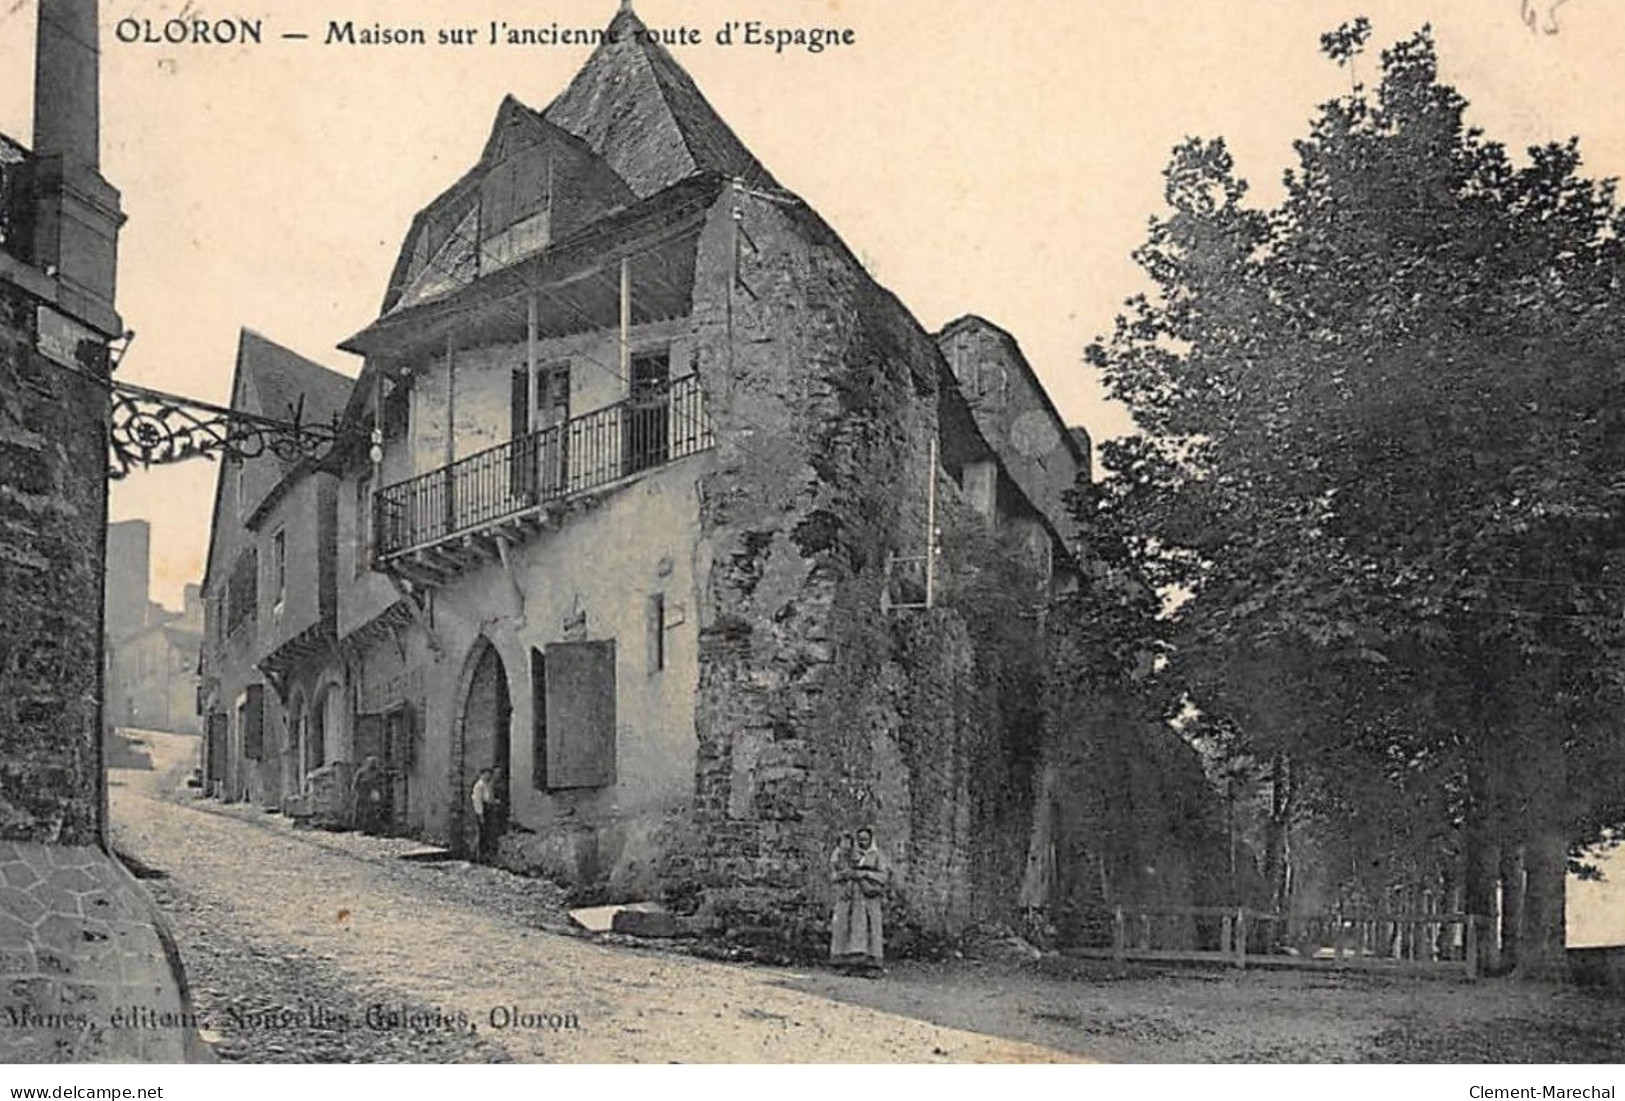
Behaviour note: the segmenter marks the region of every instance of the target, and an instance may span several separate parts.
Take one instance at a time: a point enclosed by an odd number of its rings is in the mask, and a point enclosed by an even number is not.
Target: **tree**
[[[1427,28],[1382,53],[1380,80],[1321,106],[1275,209],[1253,209],[1223,142],[1190,140],[1179,146],[1166,173],[1168,209],[1136,256],[1154,285],[1088,353],[1114,395],[1131,406],[1146,436],[1105,453],[1146,572],[1191,594],[1173,618],[1180,673],[1206,693],[1202,704],[1238,718],[1254,754],[1288,761],[1299,792],[1318,791],[1328,836],[1372,835],[1393,875],[1423,876],[1484,902],[1491,844],[1521,846],[1528,880],[1521,972],[1554,976],[1563,970],[1563,877],[1570,855],[1621,815],[1602,778],[1619,779],[1618,733],[1606,704],[1616,697],[1625,622],[1625,567],[1619,552],[1625,508],[1625,372],[1614,354],[1625,331],[1620,213],[1612,184],[1582,179],[1577,140],[1533,149],[1522,166],[1463,119],[1467,101],[1438,80],[1435,44]],[[1322,40],[1329,57],[1351,65],[1369,29],[1353,23]],[[1472,882],[1459,884],[1457,849]]]

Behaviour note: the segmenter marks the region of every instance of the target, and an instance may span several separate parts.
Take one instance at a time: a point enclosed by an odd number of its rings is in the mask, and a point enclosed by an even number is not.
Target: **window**
[[[272,537],[272,583],[274,596],[273,604],[277,609],[283,605],[286,594],[286,529],[279,529]]]
[[[663,594],[655,594],[649,597],[646,614],[648,629],[648,667],[651,674],[664,670],[666,666],[665,634],[666,628],[666,611]]]
[[[613,640],[551,644],[542,652],[532,651],[533,720],[533,777],[536,788],[543,790],[602,787],[615,783],[616,745],[616,646]]]
[[[571,398],[571,364],[567,361],[539,365],[537,370],[531,424],[534,431],[541,433],[538,439],[538,466],[543,490],[549,497],[566,491],[569,476],[568,433],[566,426],[570,418]]]
[[[246,759],[261,760],[264,755],[264,710],[263,685],[249,685],[239,705],[238,712],[239,729],[242,741],[243,755]]]
[[[634,355],[631,360],[631,394],[626,406],[623,434],[623,473],[630,474],[666,463],[669,457],[670,349]]]
[[[247,499],[246,478],[245,480],[246,464],[241,460],[237,460],[234,471],[236,507],[239,519],[245,519],[249,512]]]
[[[481,272],[493,271],[545,246],[549,238],[549,216],[551,181],[550,156],[546,146],[536,145],[529,148],[517,150],[491,168],[481,185],[479,238]]]
[[[537,379],[535,389],[535,407],[532,423],[537,430],[561,425],[568,421],[570,413],[571,385],[571,365],[568,360],[540,365],[537,370]]]
[[[405,438],[410,428],[411,408],[410,396],[412,392],[409,386],[399,382],[390,384],[390,389],[384,400],[381,420],[383,436],[386,441],[393,441]]]
[[[252,622],[257,616],[258,584],[257,554],[252,547],[240,554],[235,564],[228,583],[227,604],[227,634],[234,633],[244,622]]]

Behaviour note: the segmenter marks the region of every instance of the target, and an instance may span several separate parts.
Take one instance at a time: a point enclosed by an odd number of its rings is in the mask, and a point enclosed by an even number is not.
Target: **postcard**
[[[0,859],[0,1055],[15,1063],[1613,1063],[1622,1051],[1624,757],[1614,730],[1625,582],[1619,551],[1618,350],[1625,123],[1616,109],[1625,14],[1598,0],[1145,3],[949,0],[284,0],[19,0],[0,13]]]

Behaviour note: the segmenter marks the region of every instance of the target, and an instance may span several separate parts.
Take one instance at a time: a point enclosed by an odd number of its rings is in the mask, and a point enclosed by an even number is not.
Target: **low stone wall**
[[[353,823],[351,795],[352,766],[347,762],[331,762],[309,775],[309,791],[303,809],[308,813],[311,824],[321,828],[332,829],[349,828]]]
[[[0,841],[0,972],[4,983],[5,1011],[12,1015],[0,1029],[0,1062],[184,1062],[207,1058],[188,999],[181,964],[150,900],[124,867],[99,847]]]
[[[1618,993],[1625,993],[1625,945],[1569,948],[1567,954],[1574,982],[1579,985],[1593,987],[1602,987]]]

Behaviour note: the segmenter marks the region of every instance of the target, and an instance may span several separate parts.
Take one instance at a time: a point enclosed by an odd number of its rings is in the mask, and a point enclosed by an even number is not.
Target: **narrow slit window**
[[[651,673],[659,672],[665,669],[667,656],[665,643],[666,623],[666,611],[664,595],[658,593],[649,597],[647,610],[649,657],[649,669]]]

